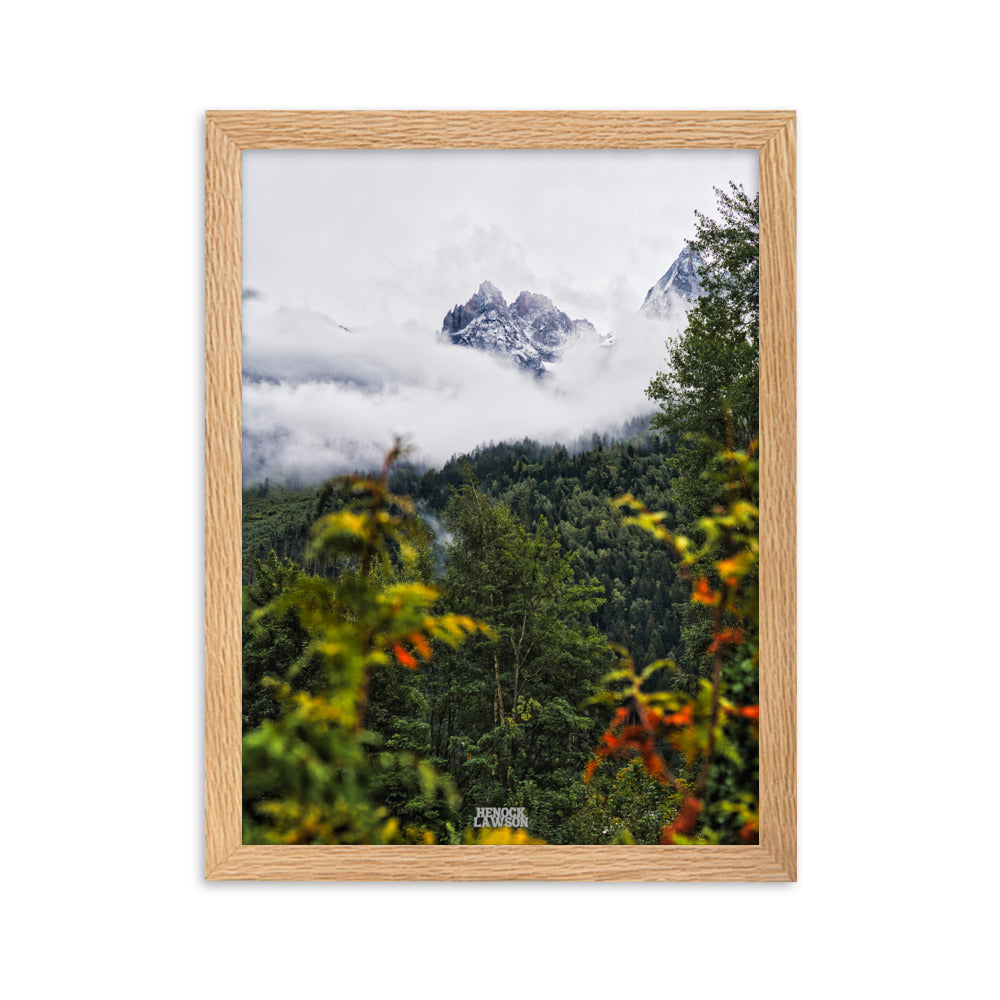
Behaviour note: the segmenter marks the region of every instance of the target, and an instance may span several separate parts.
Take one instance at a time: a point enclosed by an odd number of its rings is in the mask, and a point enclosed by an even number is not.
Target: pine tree
[[[706,515],[725,499],[702,475],[720,444],[743,450],[757,437],[759,420],[759,194],[751,199],[741,186],[730,183],[730,193],[716,189],[720,220],[697,213],[696,235],[688,244],[702,256],[699,272],[704,292],[689,314],[686,330],[668,343],[668,365],[654,376],[645,394],[660,406],[652,426],[685,437],[671,461],[678,474],[672,491],[683,521],[691,527],[697,518]]]
[[[759,418],[759,194],[750,199],[742,187],[731,183],[729,192],[716,189],[719,220],[697,213],[696,235],[688,244],[703,257],[699,272],[704,292],[690,312],[686,329],[668,344],[668,365],[652,379],[646,395],[660,405],[652,426],[680,436],[677,450],[667,461],[675,473],[670,491],[681,530],[701,541],[704,537],[698,523],[731,501],[725,489],[726,479],[712,474],[720,468],[720,457],[734,450],[745,451],[758,436]],[[713,633],[705,608],[682,602],[676,609],[681,621],[681,641],[677,660],[683,672],[694,676],[707,670],[706,650]],[[711,559],[706,555],[704,570],[710,574]]]
[[[421,679],[432,713],[436,755],[445,762],[464,798],[463,815],[485,805],[526,806],[532,833],[555,843],[566,839],[568,818],[586,799],[581,776],[600,723],[596,713],[577,708],[591,693],[612,658],[606,641],[588,621],[604,599],[600,585],[575,580],[572,559],[564,553],[555,534],[542,518],[533,533],[522,528],[506,505],[494,502],[469,483],[456,492],[445,518],[453,537],[443,586],[448,607],[475,616],[489,626],[493,638],[472,637],[461,649],[443,651],[426,667]]]

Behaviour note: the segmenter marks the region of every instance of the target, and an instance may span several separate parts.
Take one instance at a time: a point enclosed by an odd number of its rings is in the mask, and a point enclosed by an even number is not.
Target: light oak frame
[[[384,111],[215,111],[206,113],[205,296],[206,317],[205,754],[205,879],[335,880],[795,881],[796,877],[796,469],[795,114],[788,111],[705,112],[617,111],[472,112]],[[504,149],[699,148],[758,150],[760,185],[760,380],[761,494],[760,845],[744,846],[246,846],[241,843],[241,409],[242,149],[472,148]]]

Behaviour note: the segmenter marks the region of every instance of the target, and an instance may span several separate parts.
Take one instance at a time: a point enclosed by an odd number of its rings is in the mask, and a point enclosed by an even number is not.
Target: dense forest
[[[567,446],[523,441],[486,445],[435,470],[416,467],[394,446],[381,468],[299,489],[266,481],[243,491],[244,840],[264,843],[753,843],[757,835],[757,538],[758,204],[739,187],[717,192],[719,218],[698,217],[690,246],[701,253],[704,294],[690,310],[686,331],[666,345],[664,370],[651,374],[647,397],[656,411],[618,433]],[[486,808],[511,810],[503,823],[480,824]]]

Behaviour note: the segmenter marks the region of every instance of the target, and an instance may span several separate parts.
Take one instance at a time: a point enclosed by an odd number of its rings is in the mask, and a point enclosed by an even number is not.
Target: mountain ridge
[[[556,307],[548,295],[522,290],[513,301],[508,303],[499,288],[485,279],[474,294],[464,303],[456,304],[443,318],[441,333],[454,345],[474,348],[509,358],[521,368],[541,379],[560,361],[568,348],[584,340],[610,348],[617,340],[613,332],[600,337],[592,323],[585,319],[574,319]],[[705,265],[699,252],[686,245],[667,270],[649,290],[637,313],[644,318],[657,321],[674,320],[687,311],[703,291],[698,270]]]
[[[440,333],[447,336],[452,344],[480,349],[509,357],[520,367],[541,378],[559,359],[567,347],[584,339],[599,340],[595,327],[586,319],[572,319],[543,294],[522,290],[513,302],[508,303],[499,289],[490,281],[484,280],[466,303],[455,305],[444,317]]]

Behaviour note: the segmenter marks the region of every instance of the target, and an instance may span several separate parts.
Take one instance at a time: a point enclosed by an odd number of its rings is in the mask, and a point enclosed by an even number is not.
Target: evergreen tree
[[[242,624],[243,640],[243,676],[242,711],[244,735],[259,726],[264,720],[278,718],[281,708],[265,678],[284,681],[294,672],[296,689],[315,692],[320,676],[320,659],[309,652],[309,637],[293,609],[269,616],[257,615],[259,610],[268,606],[292,589],[303,574],[301,568],[288,558],[280,559],[272,551],[267,559],[255,561],[252,584],[244,588]]]
[[[668,365],[653,378],[646,393],[661,409],[652,426],[680,436],[677,449],[668,462],[675,474],[670,491],[678,523],[684,532],[702,541],[701,521],[729,502],[725,477],[716,476],[727,452],[747,450],[758,436],[759,416],[759,194],[750,199],[742,187],[731,183],[729,193],[716,188],[719,220],[697,213],[696,235],[688,244],[703,256],[699,270],[704,292],[689,314],[687,327],[681,335],[668,342]],[[682,602],[674,610],[680,621],[679,666],[688,677],[704,673],[708,667],[707,648],[712,639],[712,623],[703,606]],[[711,557],[707,552],[702,569],[711,576]]]
[[[698,270],[704,292],[689,314],[686,330],[668,343],[668,365],[652,379],[646,393],[661,409],[653,421],[653,426],[685,437],[670,461],[678,474],[673,498],[684,523],[690,526],[726,499],[703,474],[721,443],[736,449],[746,449],[757,436],[759,420],[759,194],[750,199],[742,187],[731,183],[729,193],[716,188],[719,220],[697,213],[696,235],[688,245],[701,254],[703,263]]]
[[[493,638],[473,637],[460,649],[440,653],[422,672],[423,689],[429,703],[435,758],[452,774],[464,799],[463,814],[468,822],[479,805],[527,806],[531,833],[557,843],[568,837],[566,823],[587,796],[580,777],[601,723],[593,710],[582,711],[577,707],[590,696],[611,659],[606,641],[588,621],[603,599],[600,585],[575,580],[572,563],[543,519],[532,534],[524,529],[507,509],[468,484],[456,492],[445,519],[453,536],[444,583],[448,607],[460,613],[473,613],[490,628]]]

